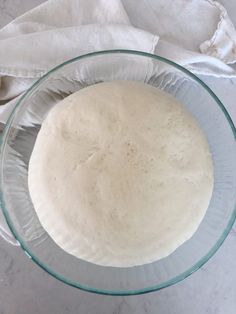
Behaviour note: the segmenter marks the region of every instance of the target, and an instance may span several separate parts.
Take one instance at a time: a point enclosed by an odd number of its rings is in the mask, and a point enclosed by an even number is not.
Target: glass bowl
[[[180,66],[164,58],[146,53],[134,51],[116,50],[91,53],[70,60],[54,68],[37,81],[21,98],[11,115],[5,128],[1,143],[1,203],[3,212],[11,230],[23,249],[33,261],[54,277],[69,285],[88,291],[102,294],[117,295],[128,295],[144,293],[161,289],[181,281],[202,266],[218,249],[228,234],[235,220],[236,214],[235,204],[236,194],[236,162],[235,127],[224,106],[212,91],[199,78]],[[158,261],[140,266],[124,268],[102,267],[74,257],[68,254],[56,245],[40,224],[30,198],[27,181],[29,161],[38,131],[49,110],[65,97],[87,86],[101,82],[113,80],[132,80],[142,82],[163,90],[177,98],[197,120],[208,140],[214,163],[214,189],[211,201],[204,218],[197,231],[192,238],[183,244],[170,255]]]

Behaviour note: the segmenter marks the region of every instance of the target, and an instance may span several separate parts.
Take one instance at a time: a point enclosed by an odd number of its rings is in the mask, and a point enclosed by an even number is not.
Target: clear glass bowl
[[[50,274],[65,283],[81,289],[101,294],[120,295],[139,294],[161,289],[176,283],[190,275],[200,267],[213,255],[223,242],[235,221],[236,213],[235,205],[236,193],[236,162],[235,127],[225,108],[213,92],[197,77],[182,67],[168,60],[158,56],[135,51],[116,50],[92,53],[69,60],[50,71],[35,83],[20,99],[7,124],[1,142],[1,204],[6,219],[11,230],[23,249],[32,260]],[[167,257],[155,262],[137,267],[125,268],[102,267],[76,258],[68,254],[58,247],[44,230],[38,219],[29,195],[27,180],[29,159],[40,127],[49,110],[62,99],[70,94],[90,85],[110,80],[133,80],[150,84],[171,94],[184,104],[197,120],[208,139],[214,163],[214,190],[208,210],[200,226],[194,236]]]

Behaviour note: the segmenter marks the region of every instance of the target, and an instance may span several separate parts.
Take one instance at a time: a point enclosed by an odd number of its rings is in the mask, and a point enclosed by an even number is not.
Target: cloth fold
[[[146,0],[142,1],[128,0],[50,0],[19,17],[0,30],[0,100],[10,100],[24,91],[41,75],[56,65],[76,56],[93,51],[112,49],[133,49],[162,55],[190,69],[195,73],[219,76],[232,77],[236,76],[235,70],[226,64],[233,64],[236,60],[236,31],[226,12],[225,8],[216,1],[208,0],[191,1],[187,0]],[[0,115],[4,109],[0,106]]]

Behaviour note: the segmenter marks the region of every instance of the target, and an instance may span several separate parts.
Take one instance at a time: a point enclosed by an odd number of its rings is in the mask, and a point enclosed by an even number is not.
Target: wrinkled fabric
[[[88,52],[109,49],[128,49],[139,50],[159,54],[168,58],[188,68],[197,73],[218,76],[226,76],[231,77],[236,75],[234,69],[227,65],[236,62],[236,32],[223,6],[214,1],[208,0],[190,1],[192,0],[148,0],[144,1],[126,0],[50,0],[19,17],[0,30],[0,100],[10,100],[25,91],[37,78],[50,69],[66,60]]]

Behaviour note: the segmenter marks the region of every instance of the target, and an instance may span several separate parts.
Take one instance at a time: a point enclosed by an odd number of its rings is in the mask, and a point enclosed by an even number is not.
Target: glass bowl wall
[[[20,99],[7,124],[1,142],[1,203],[4,214],[12,232],[27,254],[36,263],[49,273],[66,284],[96,293],[118,295],[138,294],[157,290],[176,283],[189,275],[199,268],[210,258],[223,242],[234,222],[236,214],[235,205],[236,193],[236,164],[235,128],[224,106],[209,88],[195,76],[180,66],[164,58],[140,52],[120,50],[93,53],[75,58],[64,63],[50,71],[34,84]],[[142,82],[163,90],[177,98],[197,120],[208,140],[214,163],[214,190],[208,210],[199,228],[192,238],[167,257],[153,263],[135,267],[125,268],[102,267],[76,258],[68,254],[58,247],[45,231],[39,222],[29,195],[27,180],[29,159],[39,130],[50,109],[66,96],[90,85],[113,80],[132,80]]]

